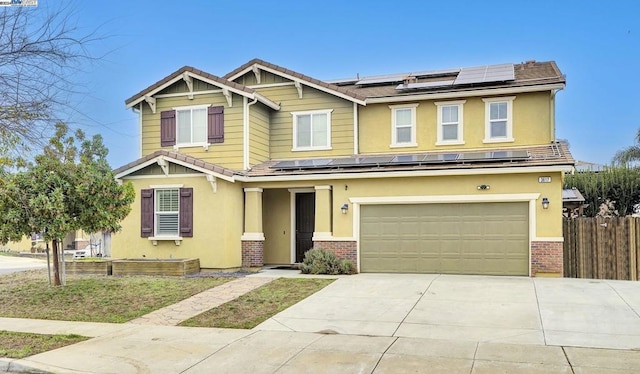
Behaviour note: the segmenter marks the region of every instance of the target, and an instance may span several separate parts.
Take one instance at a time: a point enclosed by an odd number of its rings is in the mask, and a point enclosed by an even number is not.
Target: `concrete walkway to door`
[[[599,280],[449,275],[410,274],[360,274],[339,279],[324,289],[257,326],[256,330],[267,330],[336,333],[343,334],[455,340],[485,342],[623,349],[640,349],[640,282]]]

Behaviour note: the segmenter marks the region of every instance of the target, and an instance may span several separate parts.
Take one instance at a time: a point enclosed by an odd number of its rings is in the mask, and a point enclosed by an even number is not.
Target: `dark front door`
[[[312,192],[308,193],[296,193],[296,209],[295,213],[296,225],[296,262],[298,263],[303,261],[305,252],[313,247],[312,239],[314,230],[315,210],[315,193]]]

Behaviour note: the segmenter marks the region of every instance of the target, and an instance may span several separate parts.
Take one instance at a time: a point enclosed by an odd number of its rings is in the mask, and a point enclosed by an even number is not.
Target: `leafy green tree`
[[[640,128],[635,137],[635,144],[617,152],[613,160],[614,163],[620,165],[627,165],[636,163],[640,163]]]
[[[570,188],[575,187],[581,192],[585,199],[585,203],[590,205],[583,211],[586,216],[593,217],[597,215],[602,204],[606,204],[612,211],[617,210],[620,216],[633,214],[635,208],[640,202],[640,168],[623,167],[611,167],[601,172],[580,172],[566,177],[564,184],[564,188]]]
[[[34,162],[14,173],[5,172],[0,181],[0,210],[5,213],[0,219],[0,242],[16,241],[35,232],[42,232],[46,242],[51,241],[53,246],[54,284],[60,285],[58,262],[61,241],[69,231],[80,230],[87,232],[107,231],[116,232],[121,229],[120,223],[128,214],[135,195],[133,188],[130,184],[121,185],[116,180],[106,160],[108,152],[99,134],[88,140],[80,129],[72,136],[68,135],[68,127],[63,124],[57,124],[54,136],[40,155],[36,156]]]

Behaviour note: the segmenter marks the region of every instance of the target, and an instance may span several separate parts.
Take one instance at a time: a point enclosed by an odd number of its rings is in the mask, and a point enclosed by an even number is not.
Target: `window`
[[[316,150],[327,150],[331,149],[331,114],[332,110],[324,110],[320,111],[298,112],[292,112],[293,118],[293,151]]]
[[[437,140],[436,145],[459,144],[464,144],[463,137],[463,105],[466,101],[439,102],[434,103],[438,107],[437,119]]]
[[[388,107],[392,109],[392,139],[390,147],[399,147],[416,146],[416,108],[419,104],[412,104],[408,105],[393,105]]]
[[[498,142],[513,142],[512,121],[513,121],[512,108],[512,103],[515,97],[503,97],[501,98],[482,99],[485,103],[485,143]]]
[[[155,236],[179,236],[179,189],[160,189],[155,191],[155,220],[156,224],[155,231]]]
[[[175,108],[171,110],[161,112],[160,132],[161,144],[162,147],[172,146],[174,147],[203,146],[207,149],[209,144],[224,143],[224,107],[219,106],[199,105],[201,106],[181,107]]]
[[[155,241],[160,240],[180,240],[184,237],[193,237],[193,188],[182,188],[181,185],[160,185],[147,189],[141,190],[141,236]]]
[[[194,144],[198,145],[207,143],[207,106],[202,107],[176,108],[177,126],[177,145],[189,145]]]

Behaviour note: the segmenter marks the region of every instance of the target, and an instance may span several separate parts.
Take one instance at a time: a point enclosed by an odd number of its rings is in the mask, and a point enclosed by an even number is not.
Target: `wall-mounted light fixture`
[[[347,203],[346,203],[344,204],[343,204],[341,208],[342,214],[347,214],[349,207]]]
[[[488,190],[490,189],[490,185],[486,184],[481,184],[483,185],[478,185],[477,188],[479,190]]]
[[[542,205],[543,209],[548,209],[549,205],[549,199],[547,197],[543,197],[542,201]]]

